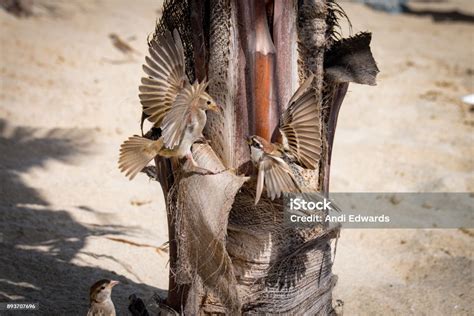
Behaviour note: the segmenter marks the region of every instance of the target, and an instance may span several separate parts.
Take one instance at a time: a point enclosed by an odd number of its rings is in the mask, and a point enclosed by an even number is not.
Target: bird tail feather
[[[159,153],[163,146],[163,142],[161,138],[155,141],[136,135],[134,135],[123,142],[120,148],[120,152],[118,164],[119,164],[119,169],[131,180]]]

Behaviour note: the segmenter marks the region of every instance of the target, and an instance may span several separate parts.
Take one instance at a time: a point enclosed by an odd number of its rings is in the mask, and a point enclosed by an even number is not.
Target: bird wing
[[[128,139],[121,145],[119,159],[119,168],[131,180],[158,154],[163,144],[162,138],[155,141],[135,135]]]
[[[170,110],[165,116],[161,125],[165,148],[173,148],[179,145],[184,134],[186,127],[188,127],[191,122],[193,112],[198,111],[197,107],[199,95],[204,92],[207,86],[207,83],[200,83],[196,82],[192,85],[186,82],[185,86],[178,95]]]
[[[310,87],[315,75],[311,75],[299,88],[294,94],[290,100],[287,110],[283,114],[280,121],[280,131],[283,137],[283,144],[286,150],[290,152],[303,167],[313,169],[317,169],[321,153],[321,116],[315,92]]]
[[[170,32],[166,31],[164,35],[159,35],[153,38],[149,43],[149,56],[145,57],[146,64],[143,65],[143,70],[149,76],[141,78],[140,92],[139,97],[145,114],[149,116],[148,119],[153,122],[155,127],[160,127],[163,118],[170,109],[183,86],[186,81],[185,72],[185,68],[184,49],[179,34],[176,29],[173,31],[174,39]]]
[[[257,204],[261,196],[264,184],[267,191],[267,196],[273,200],[274,199],[280,197],[282,192],[289,192],[300,191],[300,190],[292,174],[291,170],[285,161],[281,158],[270,155],[264,155],[258,164],[258,173],[255,204]]]

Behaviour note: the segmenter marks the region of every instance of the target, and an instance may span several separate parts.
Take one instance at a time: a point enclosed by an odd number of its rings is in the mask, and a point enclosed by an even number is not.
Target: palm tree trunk
[[[165,2],[163,16],[154,33],[159,33],[178,28],[184,43],[188,76],[192,79],[210,78],[209,92],[225,110],[223,116],[209,115],[205,135],[210,141],[210,145],[196,144],[193,148],[194,157],[200,166],[217,171],[216,175],[183,174],[177,161],[157,160],[160,182],[167,198],[167,204],[170,246],[170,275],[168,305],[177,311],[192,315],[207,313],[328,314],[332,313],[332,291],[337,279],[332,273],[331,239],[338,235],[338,229],[330,230],[324,226],[309,228],[294,228],[285,222],[282,200],[271,201],[263,197],[258,206],[253,205],[255,190],[245,137],[254,133],[271,140],[280,115],[297,86],[311,73],[316,75],[314,86],[322,113],[323,137],[323,157],[319,169],[313,172],[313,180],[307,190],[328,193],[330,160],[338,112],[349,82],[374,83],[377,68],[369,51],[370,36],[339,43],[334,40],[335,14],[338,7],[328,0],[170,0]],[[355,49],[367,58],[355,61],[350,74],[344,72],[353,55],[351,49]],[[349,76],[372,68],[363,81]],[[331,46],[340,49],[339,53],[331,50]],[[337,57],[326,60],[329,53]]]

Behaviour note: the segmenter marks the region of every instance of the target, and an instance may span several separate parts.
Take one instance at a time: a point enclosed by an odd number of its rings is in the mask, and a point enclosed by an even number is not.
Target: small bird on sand
[[[288,163],[295,163],[302,167],[315,170],[318,166],[321,152],[321,136],[320,115],[315,92],[310,88],[315,75],[311,75],[297,90],[290,100],[287,108],[280,119],[279,129],[281,136],[281,143],[272,143],[256,135],[247,138],[251,153],[251,159],[258,170],[255,205],[259,200],[265,184],[267,195],[272,200],[281,196],[282,192],[301,192]]]
[[[157,127],[161,129],[161,137],[155,141],[135,135],[131,137],[121,145],[119,161],[119,169],[132,179],[157,155],[167,158],[175,157],[179,158],[186,157],[191,163],[194,168],[203,169],[198,167],[192,156],[191,148],[194,142],[204,139],[202,132],[207,120],[206,110],[210,110],[219,113],[221,109],[206,91],[208,82],[195,82],[191,84],[185,74],[185,68],[184,49],[178,33],[175,29],[172,36],[168,30],[165,34],[153,38],[149,43],[149,51],[150,57],[146,57],[146,64],[142,67],[148,77],[142,78],[142,84],[139,88],[140,92],[139,96],[145,114],[149,115],[148,119]]]
[[[113,33],[109,34],[109,36],[111,40],[113,45],[124,54],[127,55],[131,55],[134,53],[138,54],[138,52],[134,49],[126,42],[120,38],[117,34]]]
[[[114,305],[111,298],[112,288],[120,282],[106,279],[102,279],[93,284],[90,289],[90,306],[88,311],[87,316],[115,316],[116,314]]]

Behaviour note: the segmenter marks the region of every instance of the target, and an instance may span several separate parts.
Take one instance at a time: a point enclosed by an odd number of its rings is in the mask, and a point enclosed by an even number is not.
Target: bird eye
[[[207,104],[210,105],[211,103],[211,101],[207,101]]]
[[[104,290],[105,288],[105,286],[103,286],[102,285],[101,290]]]

